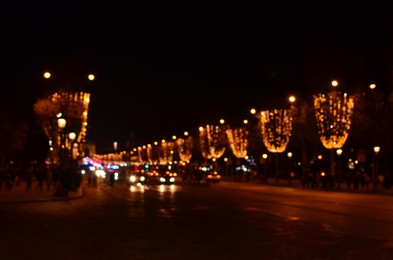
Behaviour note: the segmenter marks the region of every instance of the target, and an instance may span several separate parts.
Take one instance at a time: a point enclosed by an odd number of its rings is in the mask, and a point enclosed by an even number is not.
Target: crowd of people
[[[77,173],[77,167],[73,165],[68,165],[56,166],[44,163],[31,163],[28,165],[19,165],[10,160],[10,162],[0,164],[0,190],[4,189],[11,190],[16,185],[25,185],[25,191],[48,191],[53,190],[55,195],[62,196],[67,196],[69,190],[76,189],[80,184],[80,177]]]

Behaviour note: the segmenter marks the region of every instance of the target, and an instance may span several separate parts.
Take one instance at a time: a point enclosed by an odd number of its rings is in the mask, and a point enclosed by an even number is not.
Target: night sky
[[[390,66],[393,29],[388,7],[368,5],[347,6],[323,3],[313,6],[290,6],[284,3],[270,4],[248,4],[241,2],[227,2],[223,3],[212,1],[185,4],[180,1],[166,1],[150,3],[126,1],[110,1],[105,4],[99,1],[8,1],[0,8],[1,50],[1,85],[3,105],[15,104],[28,114],[32,114],[32,103],[47,90],[62,85],[61,81],[51,85],[43,81],[42,74],[46,69],[69,82],[77,82],[85,86],[91,94],[87,140],[97,143],[98,153],[110,147],[115,140],[122,147],[129,136],[133,136],[139,146],[186,132],[196,133],[199,125],[218,122],[219,118],[225,118],[228,123],[236,124],[249,115],[249,108],[261,109],[284,105],[290,93],[309,99],[311,94],[324,90],[333,77],[354,88],[361,86],[374,79],[383,80]],[[97,79],[91,84],[80,79],[81,75],[94,73]],[[9,96],[20,95],[17,101]]]

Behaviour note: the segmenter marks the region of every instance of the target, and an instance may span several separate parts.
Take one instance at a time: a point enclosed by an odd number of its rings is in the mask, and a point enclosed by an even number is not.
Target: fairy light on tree
[[[284,109],[275,109],[262,111],[260,113],[261,128],[262,138],[265,145],[269,152],[276,153],[280,153],[284,152],[289,142],[291,134],[292,128],[292,119],[291,115],[290,110]]]
[[[138,152],[138,156],[140,164],[143,164],[148,163],[148,158],[147,149],[146,145],[141,146],[143,147],[138,147],[137,150]]]
[[[245,158],[247,156],[248,142],[248,131],[244,123],[244,126],[239,128],[235,128],[233,129],[229,128],[226,130],[226,134],[228,139],[229,145],[234,156],[239,159],[241,158]]]
[[[148,143],[147,150],[147,156],[149,164],[151,164],[155,165],[159,163],[160,146],[158,146],[158,142],[154,142],[153,145],[149,144]]]
[[[164,165],[171,164],[173,160],[174,148],[174,142],[169,141],[167,142],[164,138],[161,142],[159,158],[159,163],[160,165]]]
[[[89,103],[90,103],[90,93],[60,90],[51,95],[40,99],[34,104],[34,110],[38,121],[46,134],[50,140],[56,140],[57,133],[58,131],[56,121],[56,115],[61,112],[67,115],[67,131],[71,131],[75,133],[75,139],[74,141],[78,148],[76,153],[79,157],[83,155],[83,144],[85,143],[86,139]],[[56,149],[59,149],[60,141],[52,143]],[[66,142],[67,148],[71,149],[70,142]]]
[[[348,137],[351,124],[351,117],[353,113],[354,103],[354,96],[343,93],[335,89],[327,94],[322,94],[314,95],[314,107],[317,124],[317,128],[321,143],[327,149],[331,150],[330,171],[332,176],[335,176],[335,163],[334,159],[335,155],[334,149],[341,149],[345,143]],[[332,86],[337,88],[338,82],[336,81],[332,81]]]
[[[77,84],[72,84],[72,87],[68,86],[66,81],[62,80],[59,81],[59,75],[52,75],[50,72],[46,71],[43,76],[47,82],[51,82],[51,84],[60,84],[62,87],[54,91],[49,91],[49,93],[38,99],[34,104],[34,110],[37,120],[43,129],[45,133],[51,142],[51,154],[56,154],[59,149],[60,143],[57,137],[58,130],[57,123],[57,114],[62,113],[67,116],[67,127],[63,130],[68,133],[73,131],[75,134],[75,139],[71,141],[68,137],[65,141],[66,149],[75,151],[73,159],[81,159],[84,155],[84,150],[83,148],[86,141],[87,128],[88,124],[88,115],[90,100],[90,94],[82,90],[85,86]],[[91,81],[95,79],[92,77]]]
[[[219,125],[206,125],[206,127],[199,127],[199,139],[200,147],[202,155],[205,159],[220,158],[224,153],[226,149],[227,140],[226,139],[226,133],[223,124]]]
[[[346,93],[342,95],[338,92],[335,91],[327,95],[323,94],[314,95],[314,106],[317,123],[318,134],[320,135],[320,139],[324,147],[328,149],[340,149],[345,143],[349,134],[351,122],[351,116],[353,112],[354,103],[354,99]]]
[[[292,121],[291,110],[287,109],[274,109],[270,110],[265,110],[260,112],[260,121],[261,131],[263,142],[269,152],[273,153],[275,156],[275,170],[276,182],[278,182],[280,172],[279,170],[278,153],[282,153],[285,151],[290,139],[292,128]]]
[[[192,157],[193,144],[193,140],[192,136],[190,136],[189,137],[188,132],[185,132],[183,138],[178,138],[176,141],[177,150],[179,155],[180,160],[184,162],[189,163]]]

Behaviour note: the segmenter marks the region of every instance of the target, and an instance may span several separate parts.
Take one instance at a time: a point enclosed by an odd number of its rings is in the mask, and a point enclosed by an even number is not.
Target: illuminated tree
[[[237,128],[233,129],[227,128],[226,133],[228,139],[229,145],[233,154],[236,158],[244,158],[247,156],[248,142],[248,132],[247,128],[243,127],[241,128]]]
[[[276,180],[278,182],[280,170],[279,172],[278,154],[285,151],[290,139],[292,128],[292,120],[291,111],[287,109],[273,109],[269,110],[261,111],[259,116],[260,120],[261,131],[262,137],[264,144],[269,151],[275,155],[275,172]]]
[[[218,126],[219,125],[206,125],[206,127],[200,127],[199,132],[199,139],[200,147],[202,155],[205,159],[210,159],[214,158],[217,159],[221,157],[224,153],[226,149],[227,142],[225,129],[222,125]]]
[[[83,92],[72,92],[61,90],[53,94],[44,98],[38,99],[34,105],[34,109],[37,121],[41,126],[49,139],[52,143],[54,150],[54,155],[58,154],[60,142],[59,130],[57,126],[57,115],[60,113],[66,116],[67,122],[65,132],[72,132],[76,133],[76,137],[75,141],[78,145],[78,152],[81,157],[83,153],[83,145],[86,140],[88,110],[90,101],[90,94]],[[71,148],[71,143],[67,143],[68,150]]]
[[[314,95],[314,107],[317,124],[317,128],[321,143],[325,148],[330,150],[330,173],[332,177],[336,178],[335,169],[335,149],[339,149],[343,147],[348,137],[351,124],[351,117],[353,113],[354,103],[354,97],[336,90],[328,93],[327,95],[323,94]],[[341,181],[340,176],[338,176],[339,185]]]
[[[181,161],[188,163],[189,163],[192,157],[193,145],[193,140],[192,136],[187,136],[183,138],[178,138],[176,141],[177,150]]]

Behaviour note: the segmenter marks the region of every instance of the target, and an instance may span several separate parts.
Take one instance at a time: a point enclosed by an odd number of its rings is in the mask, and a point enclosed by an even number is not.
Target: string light
[[[178,151],[179,157],[181,161],[189,163],[192,157],[193,142],[193,138],[190,136],[185,137],[187,138],[179,138],[176,140],[176,144],[178,148]]]
[[[224,153],[226,149],[225,145],[226,143],[226,134],[224,129],[224,125],[217,126],[211,125],[206,125],[206,127],[199,127],[199,139],[201,150],[202,155],[205,159],[220,158]]]
[[[290,110],[284,109],[275,109],[271,110],[260,111],[261,130],[263,142],[269,152],[278,153],[284,152],[286,148],[290,138],[292,129],[292,119],[291,115]]]
[[[244,128],[239,128],[235,129],[227,129],[226,132],[229,144],[232,151],[232,152],[236,158],[244,158],[247,156],[248,140],[248,131]]]
[[[346,141],[349,133],[351,122],[351,115],[353,114],[354,102],[354,97],[350,96],[346,93],[342,94],[337,91],[333,91],[326,95],[322,94],[314,95],[314,107],[317,124],[317,128],[320,139],[324,147],[328,149],[335,149],[342,148]]]

